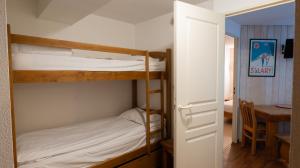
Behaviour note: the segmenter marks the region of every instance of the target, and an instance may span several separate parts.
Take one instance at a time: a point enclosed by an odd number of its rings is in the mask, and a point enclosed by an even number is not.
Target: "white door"
[[[184,3],[179,1],[175,1],[174,10],[175,42],[174,73],[175,108],[174,113],[175,121],[174,125],[175,155],[175,168],[221,168],[223,163],[223,117],[224,113],[223,109],[224,81],[224,58],[225,16],[202,8]]]

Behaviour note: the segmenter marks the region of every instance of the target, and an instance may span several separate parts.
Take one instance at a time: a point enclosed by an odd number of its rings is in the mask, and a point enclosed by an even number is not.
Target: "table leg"
[[[269,153],[270,151],[270,153],[273,158],[276,157],[276,137],[275,137],[278,131],[278,123],[276,122],[268,121],[267,124],[267,137],[266,146]]]

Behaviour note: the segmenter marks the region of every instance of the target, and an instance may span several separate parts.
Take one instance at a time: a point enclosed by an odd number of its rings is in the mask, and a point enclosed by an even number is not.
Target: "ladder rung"
[[[161,114],[162,111],[160,110],[152,110],[151,109],[150,114]]]
[[[161,93],[161,90],[159,89],[155,90],[151,90],[148,92],[152,94],[155,93]]]
[[[158,129],[149,133],[152,135],[154,135],[161,132],[162,130],[163,129]]]

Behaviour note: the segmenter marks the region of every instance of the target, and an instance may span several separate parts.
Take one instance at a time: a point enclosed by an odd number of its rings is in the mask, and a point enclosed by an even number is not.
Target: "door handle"
[[[183,112],[185,111],[189,111],[187,112],[191,114],[192,112],[192,105],[188,105],[182,106],[184,105],[178,105],[178,110],[182,115],[182,117],[186,120],[192,119],[192,116],[187,117],[187,115]]]

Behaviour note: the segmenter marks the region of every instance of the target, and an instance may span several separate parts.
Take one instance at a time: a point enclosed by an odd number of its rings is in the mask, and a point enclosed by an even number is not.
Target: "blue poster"
[[[275,39],[251,39],[250,42],[249,66],[249,71],[248,69],[249,76],[258,77],[274,77],[275,75],[276,61],[276,54],[277,40]]]

